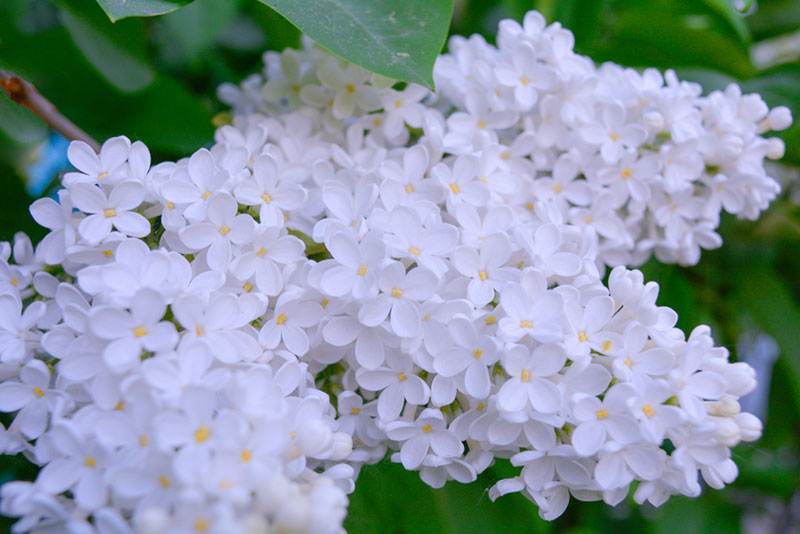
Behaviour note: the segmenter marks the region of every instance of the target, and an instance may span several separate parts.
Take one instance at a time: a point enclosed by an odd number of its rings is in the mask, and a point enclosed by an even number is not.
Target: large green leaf
[[[466,484],[450,481],[442,489],[434,489],[421,482],[418,472],[406,471],[401,465],[384,461],[377,465],[363,467],[358,479],[355,492],[350,495],[350,504],[345,526],[348,532],[362,534],[478,534],[494,532],[506,534],[547,534],[553,531],[551,524],[539,518],[537,507],[519,494],[507,495],[493,502],[488,498],[487,489],[494,481],[496,466],[480,476],[476,482]],[[512,476],[519,473],[513,468],[499,476]]]
[[[154,79],[154,72],[145,58],[146,42],[146,35],[140,21],[128,21],[115,25],[108,21],[97,7],[93,0],[70,0],[62,2],[62,21],[75,43],[90,63],[116,88],[125,92],[136,92],[148,86]]]
[[[185,62],[190,63],[198,60],[214,43],[218,36],[226,27],[237,13],[242,0],[196,0],[193,4],[175,13],[170,14],[162,18],[159,22],[163,25],[169,36],[169,46],[182,55]]]
[[[31,144],[42,140],[47,132],[47,127],[43,121],[28,109],[11,101],[12,100],[0,92],[0,130],[12,139],[18,143],[25,144]]]
[[[756,263],[749,269],[736,271],[740,277],[736,299],[744,312],[748,313],[761,329],[774,338],[780,344],[782,365],[790,372],[789,376],[793,391],[793,401],[800,410],[800,354],[797,350],[797,341],[800,330],[800,309],[792,294],[775,271],[765,264]]]
[[[627,66],[669,68],[684,67],[707,68],[731,73],[740,78],[745,78],[755,74],[748,54],[749,32],[742,18],[726,0],[573,0],[569,1],[537,0],[533,6],[543,8],[550,16],[550,21],[558,21],[575,33],[576,51],[589,56],[597,62],[613,61]]]
[[[194,0],[96,0],[113,22],[123,18],[135,16],[154,16],[172,12],[187,4],[191,3]],[[224,4],[228,0],[217,0]]]
[[[444,45],[453,9],[453,0],[405,0],[398,2],[367,0],[259,0],[277,11],[320,45],[349,61],[374,72],[391,78],[433,87],[432,72],[434,61]]]

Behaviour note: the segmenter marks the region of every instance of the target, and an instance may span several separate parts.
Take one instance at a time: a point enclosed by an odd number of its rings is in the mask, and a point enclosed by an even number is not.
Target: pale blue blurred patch
[[[739,400],[742,410],[754,414],[764,422],[766,421],[771,378],[773,367],[780,351],[777,341],[769,335],[759,332],[747,332],[738,339],[737,346],[737,353],[740,360],[746,362],[752,366],[756,372],[757,382],[756,388]]]
[[[58,172],[70,167],[67,155],[67,151],[69,144],[68,140],[56,132],[51,132],[47,139],[37,148],[33,163],[24,170],[26,181],[26,190],[33,197],[40,197],[52,182]]]

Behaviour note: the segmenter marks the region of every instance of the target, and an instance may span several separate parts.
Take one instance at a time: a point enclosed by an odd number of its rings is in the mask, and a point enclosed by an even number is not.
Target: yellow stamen
[[[530,371],[528,370],[522,370],[521,374],[521,378],[520,376],[522,382],[528,382],[530,379]]]
[[[485,281],[488,277],[488,275],[486,271],[484,270],[482,270],[478,272],[479,277],[481,281]]]
[[[380,117],[376,117],[373,121],[374,126],[378,126],[382,123],[382,119]]]
[[[211,434],[210,430],[207,426],[203,425],[204,426],[199,427],[194,434],[195,441],[199,444],[203,443],[210,438]]]
[[[242,450],[241,453],[240,458],[242,462],[246,463],[251,461],[252,459],[252,452],[248,450]]]
[[[422,431],[425,433],[429,433],[433,431],[432,425],[428,424],[422,427]]]
[[[652,417],[654,414],[654,410],[650,404],[647,404],[642,407],[642,410],[648,418]]]
[[[210,191],[206,191],[202,196],[203,200],[207,200],[211,195],[211,193]]]
[[[202,518],[198,518],[194,523],[194,527],[195,531],[200,532],[204,532],[208,531],[209,526],[209,522],[206,519]]]
[[[420,250],[415,247],[411,246],[408,251],[414,255],[417,256],[419,256],[420,252]]]
[[[261,197],[264,202],[266,203],[270,203],[272,200],[271,196],[269,195],[270,194],[264,193]]]
[[[626,179],[630,177],[632,174],[632,169],[628,168],[625,168],[621,173],[621,177],[622,179]]]
[[[321,304],[324,310],[326,308],[330,301],[326,298],[323,298],[320,304]]]
[[[579,332],[578,335],[578,341],[582,343],[587,341],[588,339],[585,333],[586,332]]]
[[[415,190],[411,184],[407,184],[405,187],[405,191],[410,194],[411,193]]]
[[[231,488],[234,484],[233,483],[230,479],[223,479],[219,484],[220,488],[223,489],[227,489]]]
[[[253,285],[248,282],[247,282],[241,287],[245,290],[244,291],[249,293],[252,289]]]
[[[460,191],[460,190],[457,184],[454,183],[450,185],[450,188],[454,194],[458,194]]]
[[[403,101],[400,99],[399,99],[394,102],[395,107],[401,107],[403,105]]]
[[[484,129],[486,126],[487,125],[485,121],[484,120],[480,120],[477,125],[478,128],[480,129]]]
[[[148,436],[143,434],[139,438],[139,444],[141,447],[145,447],[149,445],[149,438]]]
[[[159,483],[165,488],[170,486],[171,484],[168,478],[164,475],[160,475],[158,478]]]
[[[286,314],[279,314],[279,315],[276,320],[276,324],[278,325],[282,325],[286,320],[287,319],[285,315]]]
[[[45,394],[45,392],[39,387],[37,386],[33,388],[33,392],[36,396],[40,398],[44,396]]]
[[[219,233],[224,236],[228,234],[230,231],[231,230],[229,226],[225,225],[224,225],[220,228]]]
[[[673,212],[677,209],[677,205],[673,203],[673,204],[670,205],[669,209],[672,213]]]
[[[473,356],[475,359],[479,359],[483,353],[484,352],[480,349],[475,349]]]
[[[96,459],[92,457],[87,457],[84,462],[85,465],[93,469],[96,465]]]
[[[521,78],[520,76],[520,82],[523,86],[527,86],[528,85],[530,81],[526,76],[522,76]]]
[[[563,188],[561,184],[556,184],[553,188],[553,192],[555,193],[559,193]]]
[[[496,323],[496,317],[492,315],[489,316],[485,318],[485,322],[488,326],[489,325]]]
[[[361,265],[358,271],[358,274],[363,277],[366,274],[367,270],[367,266],[365,265]]]
[[[510,157],[511,156],[509,152],[503,152],[501,155],[501,159],[506,160],[508,160]]]
[[[356,89],[354,85],[353,84],[349,84],[345,86],[348,93],[352,94],[356,92]]]
[[[602,420],[608,417],[608,411],[604,409],[603,409],[596,411],[596,415],[598,420]]]
[[[350,409],[350,414],[353,415],[357,415],[360,413],[360,409],[356,407],[354,407]]]
[[[257,253],[257,256],[262,257],[267,253],[266,249],[262,247],[262,248],[259,249]]]
[[[632,367],[632,362],[630,358],[629,357],[625,357],[627,358],[624,361],[625,365],[629,367],[629,368]]]
[[[609,352],[612,347],[612,342],[609,340],[607,340],[603,342],[602,347],[603,352]]]
[[[174,209],[174,204],[172,202],[168,201],[166,203],[166,207],[170,210]]]
[[[485,406],[483,402],[479,402],[479,403],[476,407],[477,410],[481,410],[485,408]]]
[[[526,208],[530,211],[534,211],[534,204],[532,202],[528,202],[530,203],[527,203]]]
[[[609,136],[612,140],[613,141],[618,141],[619,139],[619,135],[615,133],[611,132]]]
[[[97,177],[99,181],[107,177],[108,176],[108,172],[104,171],[100,173],[99,173]]]
[[[140,326],[135,328],[133,332],[134,332],[135,337],[141,337],[147,334],[148,332],[146,328],[142,326]]]
[[[196,334],[198,337],[202,337],[203,335],[203,331],[200,326],[196,326]]]
[[[530,321],[521,321],[520,326],[520,327],[525,328],[532,328],[532,322]]]
[[[124,409],[125,405],[123,401],[120,401],[115,405],[114,410],[118,411],[122,411]]]
[[[105,250],[102,252],[104,256],[108,257],[112,257],[113,255],[113,251],[111,250]]]
[[[406,374],[404,372],[400,372],[397,376],[399,381],[401,382],[406,380],[407,378]]]
[[[290,434],[290,438],[293,439],[294,439],[296,434],[295,431],[291,431]]]
[[[422,319],[423,322],[429,320],[430,316],[430,314],[426,314]]]
[[[116,215],[116,213],[114,209],[112,208],[104,210],[104,213],[106,218],[115,217]]]
[[[592,222],[593,218],[591,215],[587,215],[584,220],[586,224],[590,224]]]
[[[20,281],[16,278],[12,278],[10,281],[13,286],[17,286],[19,282]]]
[[[397,288],[393,288],[391,291],[391,296],[394,297],[398,297],[402,296],[403,292],[402,290]]]

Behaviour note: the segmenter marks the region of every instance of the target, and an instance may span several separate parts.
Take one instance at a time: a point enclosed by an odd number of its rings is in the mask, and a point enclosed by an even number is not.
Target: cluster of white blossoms
[[[340,532],[359,468],[389,456],[433,486],[472,481],[498,458],[510,459],[520,476],[496,482],[489,496],[523,491],[549,520],[562,514],[570,498],[618,503],[635,487],[635,500],[660,505],[672,494],[699,495],[701,478],[717,489],[737,477],[730,447],[761,435],[761,421],[741,411],[737,399],[756,385],[752,367],[731,361],[702,325],[685,338],[671,309],[655,305],[659,286],[624,266],[642,262],[653,252],[662,260],[694,263],[702,248],[721,244],[715,230],[720,209],[752,218],[777,194],[777,184],[763,173],[762,159],[781,156],[780,141],[759,136],[792,121],[786,108],[769,109],[757,95],[743,96],[735,86],[702,98],[699,86],[608,65],[599,68],[572,52],[572,34],[530,12],[523,23],[501,22],[496,49],[478,37],[453,39],[435,69],[438,93],[380,78],[314,47],[266,54],[266,73],[219,91],[234,108],[233,124],[217,129],[214,145],[177,162],[151,164],[147,147],[120,136],[106,141],[98,155],[82,142],[72,142],[68,154],[77,171],[66,174],[58,198],[37,200],[30,212],[50,233],[34,248],[24,235],[0,250],[0,411],[17,413],[0,435],[0,451],[24,456],[42,468],[33,482],[7,482],[0,490],[0,513],[20,517],[14,532],[127,533]],[[616,265],[604,286],[605,265]]]

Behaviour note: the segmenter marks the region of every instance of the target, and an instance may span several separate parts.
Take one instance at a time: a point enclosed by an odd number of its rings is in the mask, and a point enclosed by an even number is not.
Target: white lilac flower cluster
[[[313,47],[266,54],[266,74],[220,90],[234,106],[234,124],[217,129],[214,145],[179,161],[152,165],[147,147],[120,136],[106,141],[98,155],[80,141],[70,144],[69,159],[78,171],[66,174],[57,199],[36,200],[30,212],[50,232],[35,249],[23,235],[0,250],[0,411],[17,413],[0,435],[1,451],[22,454],[42,468],[34,482],[8,482],[0,490],[0,513],[20,517],[14,532],[127,533],[340,532],[359,468],[389,455],[432,486],[472,481],[498,458],[510,459],[520,476],[496,482],[491,497],[519,491],[537,503],[544,518],[561,515],[571,497],[616,504],[635,486],[635,500],[660,505],[672,494],[698,495],[701,478],[717,489],[737,477],[730,447],[761,435],[761,421],[741,411],[737,399],[755,386],[754,371],[745,363],[731,363],[703,325],[684,338],[672,309],[656,306],[658,285],[619,264],[604,286],[605,265],[643,262],[652,251],[666,261],[696,262],[700,247],[720,245],[714,230],[720,209],[754,218],[778,191],[761,162],[782,152],[779,142],[758,136],[791,121],[785,108],[769,111],[758,96],[742,96],[736,87],[700,98],[698,86],[609,65],[596,69],[589,60],[572,53],[572,34],[530,12],[523,23],[501,22],[497,50],[478,38],[455,38],[435,69],[439,93],[382,79]]]

